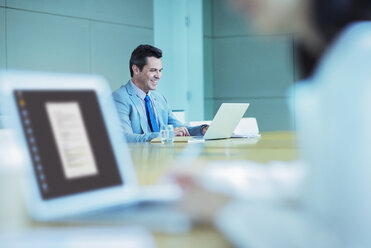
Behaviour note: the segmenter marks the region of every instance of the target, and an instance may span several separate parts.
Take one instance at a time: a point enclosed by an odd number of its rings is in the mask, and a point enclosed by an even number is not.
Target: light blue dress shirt
[[[135,92],[140,101],[141,107],[142,105],[143,114],[146,115],[147,120],[147,124],[148,128],[147,127],[147,132],[151,132],[151,129],[149,125],[148,124],[148,119],[146,113],[145,102],[144,98],[145,98],[147,94],[142,90],[138,87],[130,80],[129,82],[134,89]],[[149,97],[152,110],[155,115],[157,126],[159,126],[158,118],[156,110],[153,106],[153,100],[151,95],[151,91],[149,91],[148,94]],[[160,126],[159,128],[161,128]]]

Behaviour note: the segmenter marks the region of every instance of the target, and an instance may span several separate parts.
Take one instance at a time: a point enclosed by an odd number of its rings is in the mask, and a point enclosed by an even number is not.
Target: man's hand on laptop
[[[174,131],[175,136],[190,136],[190,135],[187,128],[185,127],[176,127],[175,126]]]
[[[203,126],[201,131],[203,136],[204,134],[205,136],[205,134],[209,127],[209,125],[204,125],[206,126]]]

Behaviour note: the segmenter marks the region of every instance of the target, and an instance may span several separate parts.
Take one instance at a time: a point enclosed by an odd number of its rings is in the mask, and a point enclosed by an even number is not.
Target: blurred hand
[[[174,135],[177,136],[190,136],[190,135],[187,128],[185,127],[175,127],[174,130]]]
[[[182,173],[172,174],[173,179],[175,179],[176,183],[182,187],[183,191],[183,196],[182,200],[178,203],[178,207],[183,211],[190,215],[190,216],[194,222],[202,224],[209,224],[213,223],[214,217],[219,211],[230,199],[229,197],[220,193],[210,191],[205,188],[198,182],[196,177],[186,173]]]

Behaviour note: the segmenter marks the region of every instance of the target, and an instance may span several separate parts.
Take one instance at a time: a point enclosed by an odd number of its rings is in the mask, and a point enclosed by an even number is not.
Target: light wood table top
[[[140,185],[148,185],[157,183],[160,178],[167,172],[180,164],[184,166],[195,163],[205,165],[210,161],[219,160],[225,160],[226,162],[232,160],[247,160],[265,163],[274,160],[289,161],[298,158],[295,142],[295,135],[291,132],[273,132],[269,133],[263,133],[260,140],[238,139],[219,140],[196,144],[178,143],[171,145],[153,144],[149,143],[133,144],[128,144],[138,177]],[[18,174],[10,174],[8,175],[2,174],[0,183],[5,187],[0,187],[0,194],[2,202],[7,202],[0,207],[0,222],[8,227],[15,226],[27,226],[31,228],[44,225],[40,223],[36,223],[29,219],[24,208],[23,200],[21,196],[18,181],[20,179]],[[158,247],[200,247],[207,248],[230,247],[228,241],[216,230],[211,226],[196,226],[189,233],[177,234],[173,234],[153,233]],[[47,223],[43,226],[54,225]]]
[[[247,160],[264,163],[275,160],[286,161],[296,160],[298,156],[295,141],[295,135],[291,132],[275,132],[263,133],[259,140],[247,139],[233,139],[209,141],[201,144],[199,143],[175,143],[171,145],[154,144],[146,143],[129,145],[133,160],[137,173],[140,185],[155,184],[164,174],[180,163],[191,163],[206,164],[211,161],[220,160],[230,161],[231,160]],[[158,247],[229,247],[230,245],[226,239],[216,230],[212,227],[203,226],[205,227],[194,227],[190,233],[173,235],[158,234],[154,234]],[[194,157],[190,162],[186,159],[190,157]]]

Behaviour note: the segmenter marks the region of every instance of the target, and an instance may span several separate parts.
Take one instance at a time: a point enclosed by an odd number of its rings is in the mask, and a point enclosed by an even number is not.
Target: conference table
[[[202,165],[206,165],[212,161],[225,161],[225,164],[232,160],[246,160],[258,162],[263,164],[274,160],[283,161],[291,161],[298,158],[295,136],[293,132],[285,131],[271,132],[262,133],[261,138],[215,140],[211,141],[207,141],[201,144],[195,143],[175,143],[171,145],[146,143],[140,144],[131,144],[130,148],[140,185],[150,185],[156,183],[163,175],[172,171],[176,166],[191,166],[197,163],[197,168],[202,168]],[[229,242],[211,225],[205,226],[195,226],[189,233],[171,235],[159,233],[153,233],[158,247],[230,247]]]
[[[227,163],[234,160],[247,160],[262,163],[262,167],[267,162],[276,160],[283,161],[291,161],[297,159],[298,155],[297,153],[295,133],[287,131],[261,133],[261,138],[242,138],[207,141],[202,143],[176,143],[172,144],[150,143],[145,143],[129,144],[129,147],[140,185],[150,185],[155,184],[166,174],[178,167],[187,167],[197,165],[200,170],[213,161],[221,161]],[[232,245],[211,225],[195,225],[190,231],[177,233],[152,232],[156,243],[157,247],[229,247]],[[17,173],[6,175],[2,174],[1,183],[7,187],[1,187],[0,192],[2,199],[2,206],[0,206],[0,219],[4,225],[10,226],[25,225],[31,228],[59,224],[43,224],[37,223],[29,219],[23,206],[19,187],[17,183],[19,176]],[[123,225],[127,225],[124,220]]]

